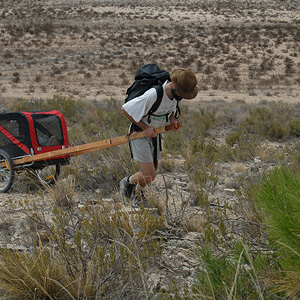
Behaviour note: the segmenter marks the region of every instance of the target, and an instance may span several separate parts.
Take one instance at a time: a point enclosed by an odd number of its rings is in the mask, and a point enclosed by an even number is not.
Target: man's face
[[[182,99],[182,98],[178,93],[174,84],[173,82],[172,85],[171,92],[173,96],[177,101],[181,101]]]

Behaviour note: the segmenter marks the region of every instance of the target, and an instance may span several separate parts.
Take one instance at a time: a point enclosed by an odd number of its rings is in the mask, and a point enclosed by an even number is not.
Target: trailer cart
[[[39,180],[44,183],[49,184],[53,183],[58,179],[61,165],[69,164],[71,157],[100,150],[106,148],[126,143],[130,140],[140,138],[145,136],[145,132],[135,132],[131,134],[76,146],[70,147],[68,137],[66,122],[62,114],[56,110],[42,112],[19,112],[0,114],[0,192],[7,192],[13,184],[15,171],[20,171],[26,169],[33,170]],[[158,134],[172,129],[172,124],[164,127],[156,128],[155,131]]]

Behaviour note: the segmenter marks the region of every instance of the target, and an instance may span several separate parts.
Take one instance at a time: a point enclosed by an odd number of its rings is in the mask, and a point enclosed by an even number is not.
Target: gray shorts
[[[133,140],[130,140],[130,144],[131,154],[134,160],[145,163],[152,162],[154,161],[154,148],[152,138],[146,137],[142,138]],[[160,140],[159,135],[156,137],[157,141],[157,160],[160,160],[161,156],[161,151]]]

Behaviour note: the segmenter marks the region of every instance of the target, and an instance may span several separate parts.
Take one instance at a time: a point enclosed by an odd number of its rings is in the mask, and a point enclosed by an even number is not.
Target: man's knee
[[[142,182],[143,180],[143,186],[144,186],[150,183],[155,179],[156,175],[156,170],[153,163],[140,163],[141,167],[142,177],[143,177]]]
[[[152,180],[153,182],[156,176],[156,172],[153,172],[153,173],[146,175],[144,175],[145,183],[148,184],[152,182]]]

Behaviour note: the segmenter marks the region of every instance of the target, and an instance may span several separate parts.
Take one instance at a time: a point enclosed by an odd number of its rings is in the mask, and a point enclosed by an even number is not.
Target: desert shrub
[[[226,139],[227,143],[231,145],[235,144],[237,140],[239,140],[241,136],[249,136],[247,137],[255,136],[259,139],[262,140],[266,138],[270,140],[276,140],[274,141],[282,140],[286,140],[291,137],[295,137],[299,136],[300,122],[297,117],[297,115],[293,113],[291,109],[288,105],[281,102],[275,103],[275,102],[265,107],[258,107],[250,110],[247,116],[242,120],[239,123],[236,130],[235,130],[228,135]]]
[[[144,211],[130,215],[120,209],[121,207],[110,208],[105,206],[101,199],[95,199],[93,206],[83,200],[81,206],[73,205],[61,205],[66,197],[75,204],[69,186],[63,194],[63,186],[68,186],[68,182],[61,186],[60,194],[52,190],[51,195],[55,196],[47,212],[47,216],[40,211],[36,203],[28,201],[20,203],[32,223],[37,225],[31,227],[43,229],[43,241],[40,235],[40,231],[31,232],[39,237],[33,252],[24,252],[15,250],[1,249],[0,270],[0,292],[6,295],[6,299],[118,299],[148,298],[150,293],[145,284],[145,280],[148,268],[161,255],[160,242],[155,236],[155,232],[164,226],[163,218],[154,216]],[[58,200],[61,196],[64,200]]]
[[[299,215],[300,207],[300,175],[299,171],[295,172],[284,166],[275,169],[269,174],[265,176],[259,187],[256,197],[258,204],[261,209],[266,226],[266,230],[269,235],[271,245],[277,250],[281,257],[279,262],[282,267],[282,274],[275,282],[278,286],[278,290],[285,291],[289,298],[300,296],[300,286],[299,282],[300,274],[300,239],[299,241],[300,225]]]
[[[290,136],[295,137],[299,137],[300,135],[300,122],[298,118],[293,119],[287,122],[287,131],[288,131]]]
[[[64,116],[67,120],[72,122],[76,122],[77,120],[82,118],[83,109],[83,105],[82,101],[73,99],[74,98],[58,95],[54,95],[52,99],[42,100],[20,100],[10,109],[16,111],[40,111],[55,110],[59,110]]]
[[[193,183],[193,193],[195,198],[192,204],[195,205],[205,208],[209,205],[208,195],[211,190],[215,187],[218,182],[218,178],[216,174],[212,174],[208,168],[201,169],[201,168],[198,169],[194,168],[196,169],[191,169],[189,172],[189,177]],[[209,225],[209,229],[211,224],[206,224]],[[212,231],[208,230],[207,232],[211,232]],[[208,228],[203,228],[206,229]]]
[[[272,113],[268,108],[262,107],[263,108],[259,108],[252,110],[250,110],[249,115],[245,120],[241,122],[240,127],[241,128],[246,132],[247,132],[251,134],[258,134],[263,136],[267,136],[270,131],[274,133],[279,131],[282,127],[280,127],[280,123],[278,119],[275,119],[275,117]]]
[[[49,35],[53,33],[55,28],[54,24],[50,21],[34,22],[32,21],[27,23],[25,22],[19,25],[16,24],[12,25],[11,24],[6,26],[6,30],[8,31],[10,35],[16,37],[20,37],[26,33],[29,33],[33,35],[38,35],[42,33],[47,33],[45,34]]]
[[[72,158],[70,166],[64,166],[62,170],[64,177],[71,175],[75,177],[77,186],[89,190],[98,190],[100,189],[105,196],[109,196],[117,190],[120,179],[137,171],[138,167],[136,163],[132,161],[128,145],[119,145],[121,146],[114,147],[91,153],[82,155]]]
[[[190,146],[191,154],[201,153],[201,154],[208,164],[212,164],[217,160],[218,156],[218,148],[215,140],[210,138],[206,138],[202,135],[201,135],[196,139],[192,139],[194,140],[190,141]]]
[[[198,142],[193,141],[186,145],[186,151],[185,156],[186,160],[184,166],[190,179],[193,185],[193,191],[191,191],[195,198],[192,204],[198,205],[202,205],[206,206],[208,202],[208,193],[218,182],[218,177],[214,168],[214,163],[216,162],[218,154],[218,150],[216,146],[213,141],[209,140],[208,139],[207,143],[202,135],[198,145]]]
[[[216,122],[215,113],[212,109],[200,108],[199,111],[195,111],[189,112],[186,106],[181,109],[183,110],[180,120],[183,126],[179,132],[172,132],[164,134],[164,145],[169,153],[178,154],[186,154],[185,150],[188,144],[192,143],[194,145],[189,146],[189,148],[193,148],[194,153],[201,148],[201,137],[207,135],[207,131],[213,127]]]
[[[95,189],[102,187],[106,194],[113,192],[116,188],[120,178],[124,177],[128,172],[132,172],[136,169],[136,165],[131,159],[129,150],[129,146],[125,144],[117,147],[113,147],[77,157],[75,163],[65,168],[65,174],[76,174],[77,183],[87,188]],[[101,106],[96,107],[92,106],[89,111],[85,111],[85,116],[79,123],[75,124],[68,130],[70,142],[73,145],[84,144],[126,134],[130,124],[123,114],[120,108],[120,103],[113,99],[105,101]]]
[[[290,76],[295,72],[294,67],[294,62],[291,58],[287,57],[286,57],[284,61],[285,67],[285,74],[288,76]]]
[[[271,293],[272,286],[262,279],[267,276],[269,280],[272,276],[273,270],[270,266],[277,267],[276,262],[272,254],[258,253],[250,249],[249,246],[241,242],[235,242],[229,254],[215,254],[212,248],[207,244],[199,247],[197,254],[199,259],[200,265],[198,274],[195,281],[191,287],[187,287],[183,292],[178,290],[177,286],[173,286],[173,290],[164,299],[220,299],[234,299],[241,300],[264,299],[266,300],[281,299],[282,295],[279,292]]]
[[[221,145],[219,149],[220,157],[218,158],[222,161],[245,161],[253,159],[256,155],[257,148],[259,144],[260,140],[255,136],[243,132],[238,129],[238,130],[230,132],[225,138],[227,145]]]
[[[300,276],[300,269],[299,258],[300,254],[299,231],[299,205],[300,175],[299,170],[294,171],[285,167],[280,167],[251,182],[245,182],[242,193],[244,198],[243,205],[250,206],[243,211],[249,222],[254,225],[247,228],[252,232],[241,234],[247,238],[251,235],[256,235],[255,239],[265,241],[257,247],[236,241],[227,246],[227,250],[219,252],[212,246],[219,238],[219,233],[209,227],[205,222],[201,225],[205,228],[204,235],[206,244],[202,243],[198,250],[200,264],[198,273],[195,283],[184,290],[179,290],[177,286],[173,286],[173,290],[164,298],[171,299],[176,299],[181,297],[185,299],[284,299],[298,299],[300,292],[299,280]],[[212,216],[210,211],[208,215],[208,222],[213,223]],[[221,222],[218,229],[221,230]],[[206,233],[210,235],[205,238]],[[253,230],[256,226],[258,230]]]
[[[199,257],[203,267],[199,273],[198,282],[192,287],[193,295],[198,295],[200,299],[207,299],[209,298],[218,299],[273,299],[273,295],[269,294],[270,288],[267,288],[261,280],[262,275],[269,275],[271,272],[270,267],[272,260],[272,256],[253,252],[246,245],[237,242],[232,249],[230,255],[222,255],[218,256],[212,253],[211,248],[207,246],[199,249]]]
[[[185,146],[185,142],[183,138],[183,136],[181,132],[168,132],[163,135],[163,145],[170,154],[182,154],[183,150]]]
[[[9,59],[14,57],[14,54],[11,52],[13,51],[7,50],[6,49],[3,55],[3,56],[5,59]]]
[[[103,130],[103,132],[112,131],[117,134],[122,134],[122,135],[127,133],[130,123],[126,117],[124,115],[121,110],[121,105],[120,101],[116,101],[115,99],[110,99],[105,102],[103,108],[102,106],[97,108],[97,112],[98,120],[99,124]]]
[[[162,150],[161,157],[160,166],[166,171],[173,171],[175,168],[174,156],[168,155],[166,149]]]
[[[274,65],[274,59],[272,58],[265,58],[265,56],[262,60],[261,64],[260,65],[260,71],[263,73],[267,71],[271,71],[273,69]]]

